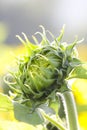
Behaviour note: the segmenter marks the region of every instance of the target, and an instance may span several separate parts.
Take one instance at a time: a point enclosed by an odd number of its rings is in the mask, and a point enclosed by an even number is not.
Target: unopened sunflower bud
[[[63,85],[65,81],[65,80],[68,76],[68,75],[74,67],[75,66],[78,64],[79,64],[79,60],[77,58],[75,51],[75,46],[77,42],[76,40],[73,44],[61,43],[61,39],[63,35],[64,31],[64,29],[63,28],[62,32],[58,38],[54,38],[54,40],[51,44],[49,41],[46,36],[46,32],[44,28],[42,26],[43,32],[44,33],[38,33],[41,35],[42,39],[41,43],[37,45],[30,43],[30,42],[24,33],[23,33],[25,40],[21,39],[21,37],[17,36],[26,47],[27,49],[27,53],[23,56],[17,60],[18,66],[18,70],[15,72],[11,73],[13,78],[15,78],[11,80],[15,82],[13,83],[9,81],[8,82],[6,81],[11,87],[16,88],[12,90],[20,90],[20,93],[18,93],[17,99],[20,100],[20,96],[22,100],[28,99],[31,100],[35,100],[35,101],[39,99],[44,100],[54,91],[58,91],[62,92],[63,88],[60,88],[65,85]],[[34,40],[38,43],[35,37],[34,36]]]

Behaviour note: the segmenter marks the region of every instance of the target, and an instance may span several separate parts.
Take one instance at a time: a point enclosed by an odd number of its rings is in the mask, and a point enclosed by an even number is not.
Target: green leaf
[[[40,116],[37,110],[34,110],[34,111],[30,113],[29,107],[23,105],[18,103],[14,102],[14,114],[16,119],[20,121],[28,123],[33,125],[37,125],[43,123],[43,117],[42,119],[41,114]]]
[[[86,79],[87,79],[87,64],[81,64],[77,66],[72,70],[67,79],[77,78]]]
[[[77,42],[77,38],[73,43],[67,46],[65,52],[68,57],[73,51],[72,51]],[[75,51],[75,50],[74,49],[74,51]]]
[[[18,35],[15,36],[23,43],[27,50],[27,52],[29,55],[30,56],[34,50],[38,48],[38,46],[30,42],[25,33],[22,32],[22,36],[23,35],[25,40],[24,40]]]
[[[6,111],[13,110],[13,106],[12,102],[8,96],[1,93],[0,94],[0,111]]]
[[[41,108],[46,114],[50,115],[51,113],[51,115],[54,114],[55,114],[55,113],[54,109],[50,107],[45,103],[43,104],[41,104],[38,108],[38,112]]]
[[[60,42],[64,34],[65,25],[63,25],[63,27],[59,36],[56,40],[59,42]]]

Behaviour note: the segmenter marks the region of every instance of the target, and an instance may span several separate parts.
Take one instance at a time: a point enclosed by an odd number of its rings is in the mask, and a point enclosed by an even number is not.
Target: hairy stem
[[[60,95],[62,98],[64,106],[66,117],[68,130],[80,130],[79,126],[77,113],[76,106],[74,99],[74,97],[72,93],[73,92],[67,91],[66,91],[61,94]]]

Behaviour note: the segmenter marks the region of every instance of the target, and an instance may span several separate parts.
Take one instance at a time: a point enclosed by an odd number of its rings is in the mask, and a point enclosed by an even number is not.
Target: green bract
[[[58,91],[61,92],[65,91],[70,88],[66,88],[64,84],[65,84],[66,78],[68,78],[69,73],[73,70],[73,68],[79,64],[80,64],[80,62],[77,57],[77,52],[75,48],[75,45],[78,43],[76,39],[72,44],[68,44],[64,42],[62,44],[61,39],[62,37],[64,32],[64,28],[63,28],[59,37],[53,39],[55,40],[51,43],[50,42],[47,38],[45,29],[41,26],[43,30],[43,33],[38,33],[41,35],[42,39],[41,43],[36,45],[31,43],[30,42],[24,33],[23,33],[25,40],[21,39],[21,37],[17,36],[25,46],[27,49],[27,53],[22,56],[18,58],[17,59],[17,71],[15,72],[11,72],[10,76],[7,76],[5,80],[7,80],[6,81],[13,91],[17,93],[16,98],[15,96],[14,100],[23,101],[21,102],[30,101],[41,101],[39,100],[43,101],[48,98],[50,94],[54,91]],[[34,40],[37,44],[38,42],[34,36],[33,37]]]

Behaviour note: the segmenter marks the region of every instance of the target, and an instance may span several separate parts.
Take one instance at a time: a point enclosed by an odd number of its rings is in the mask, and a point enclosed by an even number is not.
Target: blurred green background
[[[21,32],[24,32],[29,38],[31,42],[32,40],[32,36],[36,31],[40,31],[39,25],[42,25],[56,36],[58,36],[61,29],[64,23],[66,25],[65,32],[63,39],[63,41],[65,41],[69,43],[74,41],[76,34],[77,36],[80,41],[83,37],[85,41],[81,44],[77,46],[77,47],[79,54],[80,59],[84,61],[87,61],[87,13],[87,1],[85,0],[66,0],[68,1],[62,0],[5,0],[0,0],[0,90],[2,93],[2,89],[3,87],[5,91],[7,90],[7,86],[3,83],[3,77],[8,71],[8,69],[12,69],[11,67],[15,65],[15,64],[14,60],[17,55],[21,54],[25,51],[24,48],[17,38],[15,37],[17,34],[21,36]],[[87,115],[87,80],[80,80],[78,79],[73,83],[72,88],[75,98],[77,104],[78,112],[79,116],[78,116],[80,124],[81,130],[87,130],[87,123],[86,119]],[[0,121],[5,120],[14,121],[15,119],[13,113],[12,113],[8,117],[8,114],[0,113]],[[37,36],[37,37],[40,41],[40,37]],[[53,40],[50,38],[49,36],[50,40]]]

